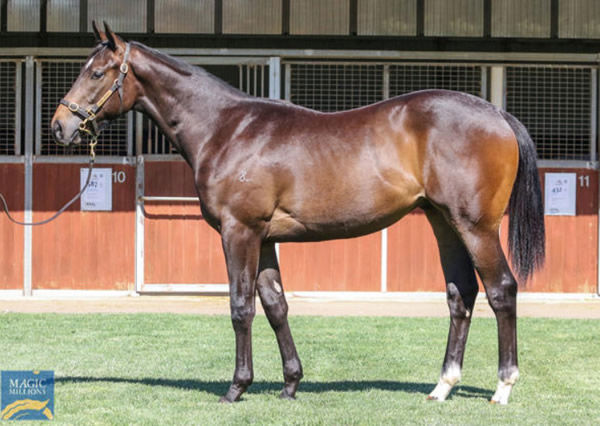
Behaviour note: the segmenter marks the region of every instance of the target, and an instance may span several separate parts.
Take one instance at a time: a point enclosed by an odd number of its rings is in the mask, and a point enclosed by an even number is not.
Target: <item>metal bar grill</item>
[[[82,144],[77,147],[66,149],[55,144],[51,134],[49,124],[60,100],[64,97],[79,74],[84,61],[41,61],[41,112],[40,151],[37,155],[87,155],[87,144]],[[96,151],[98,155],[127,156],[127,116],[123,116],[115,121],[111,126],[102,132]]]
[[[268,83],[266,79],[267,74],[265,72],[267,66],[261,64],[257,65],[251,64],[238,65],[239,71],[239,77],[238,88],[242,91],[257,97],[265,97],[265,93],[268,93]]]
[[[418,90],[438,88],[439,89],[456,90],[480,96],[484,96],[484,90],[482,66],[475,65],[427,64],[392,64],[295,62],[286,65],[289,85],[288,101],[325,112],[344,110],[363,106],[380,100]]]
[[[478,96],[484,97],[482,81],[482,67],[474,65],[457,65],[435,64],[411,65],[390,65],[390,96],[395,96],[400,95],[414,91],[428,89],[439,89],[454,90],[469,93]]]
[[[383,83],[384,66],[379,64],[347,64],[325,63],[292,63],[290,69],[290,101],[296,104],[325,112],[331,112],[355,108],[373,103],[382,100],[384,96]]]
[[[592,160],[591,150],[593,134],[592,129],[592,68],[580,67],[526,66],[508,66],[506,70],[506,109],[524,123],[536,144],[539,158],[547,160]]]
[[[145,116],[142,116],[141,136],[142,140],[142,152],[138,152],[138,154],[176,154],[177,152],[173,146],[169,142],[167,138],[151,120]],[[139,132],[139,129],[135,130]]]
[[[17,79],[16,74],[17,64],[14,62],[0,62],[0,155],[16,155],[18,150],[16,145],[21,143],[17,138],[17,125],[16,121],[17,117]]]

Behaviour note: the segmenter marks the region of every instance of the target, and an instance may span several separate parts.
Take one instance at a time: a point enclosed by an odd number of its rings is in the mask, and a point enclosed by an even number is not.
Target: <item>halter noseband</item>
[[[130,52],[130,44],[127,42],[122,64],[119,67],[120,74],[111,87],[101,98],[97,103],[85,109],[74,102],[70,102],[63,98],[59,103],[66,106],[70,111],[83,119],[79,126],[79,131],[87,134],[96,139],[102,129],[96,121],[96,115],[110,98],[114,93],[118,92],[121,102],[120,112],[121,112],[123,97],[123,92],[122,88],[124,79],[129,71],[128,60]]]

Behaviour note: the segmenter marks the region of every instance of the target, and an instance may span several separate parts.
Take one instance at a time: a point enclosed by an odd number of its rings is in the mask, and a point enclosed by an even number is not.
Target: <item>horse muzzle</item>
[[[56,143],[62,146],[79,145],[82,141],[81,134],[80,130],[78,126],[73,126],[58,119],[54,119],[51,124],[51,131],[54,139]]]

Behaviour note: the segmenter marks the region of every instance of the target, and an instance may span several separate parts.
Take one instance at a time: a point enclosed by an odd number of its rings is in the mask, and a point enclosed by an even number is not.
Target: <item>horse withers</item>
[[[106,26],[102,32],[93,24],[98,43],[52,119],[51,127],[56,140],[64,144],[79,144],[82,133],[96,134],[100,124],[134,108],[152,119],[192,168],[203,218],[221,235],[230,285],[231,318],[236,340],[235,370],[232,385],[220,401],[235,402],[253,381],[251,334],[257,292],[276,337],[282,357],[284,382],[281,397],[293,399],[303,373],[287,320],[287,308],[274,243],[328,240],[361,236],[389,226],[417,207],[424,210],[437,238],[446,285],[451,322],[440,379],[428,398],[443,401],[460,378],[466,341],[478,288],[475,271],[479,274],[497,320],[499,349],[498,386],[491,402],[506,404],[518,376],[516,322],[517,285],[501,247],[498,227],[507,208],[510,216],[509,245],[513,266],[519,278],[525,281],[544,260],[544,223],[535,147],[524,126],[517,119],[480,98],[452,91],[430,90],[411,93],[350,111],[323,113],[280,101],[255,98],[233,88],[207,72],[135,42],[126,43]]]

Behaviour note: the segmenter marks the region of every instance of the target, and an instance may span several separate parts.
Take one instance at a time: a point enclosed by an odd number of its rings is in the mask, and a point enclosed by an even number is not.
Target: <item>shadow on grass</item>
[[[303,393],[348,392],[375,390],[394,391],[428,395],[436,384],[379,380],[367,381],[327,381],[321,382],[301,381],[298,392]],[[55,383],[90,383],[99,382],[140,384],[150,386],[162,386],[211,393],[219,396],[225,394],[231,382],[227,381],[208,381],[187,379],[137,378],[113,377],[64,376],[55,378]],[[482,398],[491,399],[492,391],[475,387],[458,385],[452,394],[464,398]],[[255,381],[248,390],[248,393],[270,393],[279,392],[283,386],[283,382],[265,381]]]

